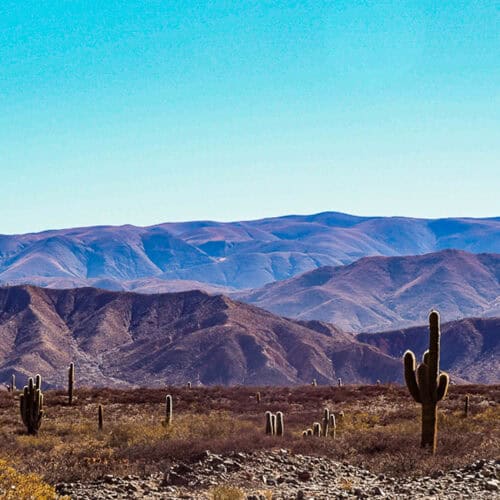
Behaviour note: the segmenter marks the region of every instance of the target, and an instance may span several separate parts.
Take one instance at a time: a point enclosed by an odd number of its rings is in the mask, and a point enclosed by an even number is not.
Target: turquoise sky
[[[15,233],[70,226],[130,223],[144,225],[173,220],[204,219],[233,220],[332,210],[366,215],[453,216],[500,216],[500,35],[500,9],[497,1],[188,1],[79,1],[45,0],[0,2],[0,233]]]

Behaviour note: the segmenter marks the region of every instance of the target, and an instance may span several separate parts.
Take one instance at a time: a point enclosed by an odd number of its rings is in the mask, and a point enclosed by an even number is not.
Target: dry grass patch
[[[420,408],[410,397],[405,388],[394,386],[349,386],[340,388],[319,386],[288,388],[220,388],[115,390],[105,389],[98,390],[78,389],[74,407],[67,407],[65,394],[59,391],[45,392],[46,415],[38,437],[26,436],[19,417],[18,402],[11,394],[0,393],[0,457],[15,465],[20,472],[35,472],[51,483],[93,479],[109,473],[117,475],[150,473],[164,470],[174,460],[191,461],[207,449],[215,453],[244,452],[263,449],[287,448],[298,453],[326,456],[390,475],[420,475],[462,466],[478,458],[497,458],[500,447],[499,410],[500,386],[483,386],[451,387],[449,396],[440,406],[438,453],[433,457],[419,449]],[[324,406],[337,413],[343,411],[346,417],[337,420],[337,439],[323,438],[302,438],[302,430],[321,420]],[[282,439],[264,435],[264,412],[284,411],[286,435]],[[171,426],[164,426],[165,396],[172,393],[174,404],[174,420]],[[104,430],[97,430],[97,404],[104,404]],[[471,402],[469,418],[463,418],[463,402],[465,394],[469,394]],[[255,397],[257,391],[261,391],[262,401],[258,403]]]

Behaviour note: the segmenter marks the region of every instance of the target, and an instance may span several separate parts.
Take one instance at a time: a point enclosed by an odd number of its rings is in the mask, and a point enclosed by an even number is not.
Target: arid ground
[[[73,406],[68,406],[65,391],[45,391],[45,415],[39,436],[26,436],[20,419],[18,395],[0,392],[0,458],[21,473],[37,473],[48,483],[94,480],[107,474],[121,476],[133,474],[140,476],[163,471],[172,463],[181,460],[188,463],[206,450],[216,453],[247,452],[258,450],[287,449],[294,453],[322,456],[396,477],[426,475],[463,466],[479,459],[498,459],[500,454],[500,386],[451,386],[448,397],[440,404],[438,453],[433,457],[419,448],[420,426],[419,407],[402,386],[371,386],[268,388],[235,387],[142,389],[135,390],[77,389]],[[302,437],[302,431],[321,419],[326,406],[338,416],[336,438]],[[266,410],[283,412],[285,417],[285,437],[265,436],[265,414]],[[173,424],[164,426],[166,393],[173,396]],[[98,404],[103,404],[104,426],[102,431],[98,431],[97,412]],[[469,417],[464,417],[464,395],[470,395]],[[261,393],[261,402],[257,401],[256,393]]]

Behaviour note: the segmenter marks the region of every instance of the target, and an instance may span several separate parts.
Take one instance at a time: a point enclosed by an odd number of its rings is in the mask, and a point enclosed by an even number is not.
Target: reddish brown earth
[[[16,373],[19,385],[24,383],[27,375],[41,373],[49,387],[66,385],[66,370],[69,363],[75,362],[80,385],[125,385],[162,386],[166,384],[203,384],[288,385],[310,383],[315,377],[319,384],[335,384],[339,376],[346,382],[400,381],[401,377],[400,361],[332,326],[317,322],[301,323],[279,317],[250,305],[239,303],[220,295],[214,297],[199,291],[152,295],[106,291],[94,288],[62,290],[46,289],[29,286],[18,286],[0,289],[0,381],[9,381],[12,372]]]

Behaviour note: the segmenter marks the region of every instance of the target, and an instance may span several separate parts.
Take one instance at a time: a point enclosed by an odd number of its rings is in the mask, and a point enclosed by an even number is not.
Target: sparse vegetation
[[[100,389],[79,389],[72,406],[67,406],[67,391],[46,391],[44,425],[37,436],[26,435],[19,417],[19,397],[5,391],[0,393],[0,457],[21,473],[35,472],[52,484],[62,481],[88,480],[110,473],[117,475],[142,474],[164,470],[172,461],[180,459],[188,461],[208,449],[216,453],[280,448],[285,447],[296,453],[326,456],[394,476],[430,474],[434,471],[459,467],[478,459],[498,458],[500,439],[499,418],[500,386],[451,386],[448,398],[441,403],[439,447],[435,456],[418,447],[418,406],[409,398],[405,388],[397,386],[375,385],[367,386],[272,388],[237,387],[183,388],[122,390]],[[303,439],[303,431],[323,419],[325,406],[336,415],[336,439],[329,437]],[[286,415],[286,433],[281,437],[265,434],[265,410],[275,414],[280,411]],[[170,393],[176,405],[176,417],[169,426],[164,426],[166,393]],[[96,406],[100,404],[106,404],[106,421],[102,432],[96,432]],[[468,393],[474,400],[467,419],[463,418],[464,397]],[[261,404],[254,397],[257,390],[262,394]]]
[[[0,460],[0,498],[7,500],[52,500],[56,498],[56,493],[53,487],[43,482],[39,476],[35,474],[22,474],[18,472],[12,467],[7,464],[5,460]]]

